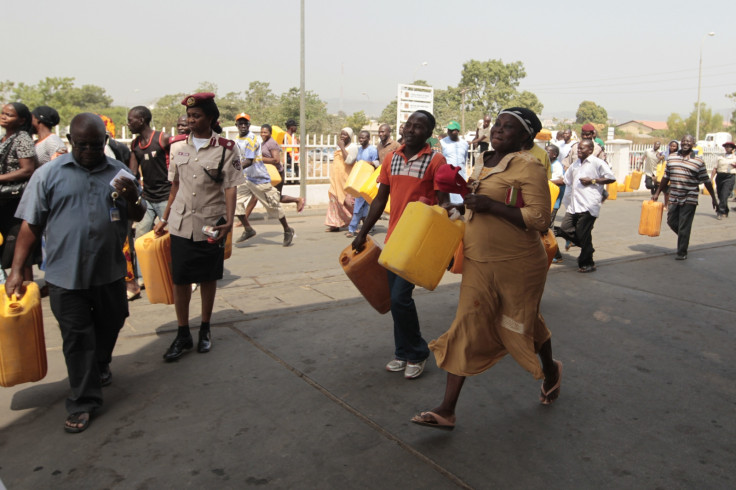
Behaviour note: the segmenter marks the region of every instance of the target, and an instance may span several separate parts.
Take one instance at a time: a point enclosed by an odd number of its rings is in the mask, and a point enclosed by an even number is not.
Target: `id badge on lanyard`
[[[119,196],[118,191],[114,191],[111,193],[112,207],[109,209],[110,221],[114,223],[121,220],[121,214],[119,209],[116,204],[116,201]]]

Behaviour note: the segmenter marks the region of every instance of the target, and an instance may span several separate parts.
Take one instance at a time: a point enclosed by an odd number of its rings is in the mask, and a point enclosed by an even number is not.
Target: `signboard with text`
[[[419,86],[413,85],[399,84],[397,98],[397,122],[396,126],[397,134],[400,125],[405,122],[412,113],[418,110],[425,110],[431,113],[433,112],[433,105],[434,91],[432,87]]]

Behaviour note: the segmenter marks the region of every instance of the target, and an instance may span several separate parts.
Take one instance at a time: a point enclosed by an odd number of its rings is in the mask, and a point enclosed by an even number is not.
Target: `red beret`
[[[202,92],[190,95],[186,97],[182,100],[181,104],[190,107],[195,107],[200,105],[206,101],[213,100],[216,94],[209,92]]]
[[[581,131],[595,131],[595,127],[590,123],[587,123],[582,126]]]

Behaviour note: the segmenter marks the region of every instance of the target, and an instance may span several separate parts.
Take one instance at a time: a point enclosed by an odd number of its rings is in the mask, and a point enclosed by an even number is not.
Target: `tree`
[[[177,93],[165,95],[157,100],[153,106],[152,111],[153,120],[151,124],[157,128],[168,128],[175,127],[178,118],[186,114],[186,109],[180,102],[188,95],[184,93]]]
[[[370,120],[363,111],[358,111],[347,117],[346,122],[345,121],[346,126],[352,128],[355,133],[357,138],[357,133],[366,125],[370,124]]]
[[[494,118],[502,108],[513,106],[520,106],[528,108],[540,114],[544,106],[533,93],[526,91],[519,92],[518,87],[520,82],[526,75],[523,63],[519,61],[505,64],[500,60],[490,60],[483,62],[475,60],[470,60],[463,65],[460,84],[458,88],[465,90],[465,97],[466,111],[478,110],[478,114],[489,114]]]
[[[251,121],[257,124],[261,122],[269,121],[273,121],[272,114],[276,101],[276,96],[272,93],[269,82],[252,81],[245,93],[245,107],[246,111],[251,117]]]
[[[673,113],[667,119],[669,137],[678,140],[687,134],[695,136],[696,132],[697,116],[697,104],[694,104],[695,107],[685,120],[679,114]],[[723,116],[719,114],[715,114],[705,103],[701,103],[700,120],[700,135],[702,136],[708,133],[723,131]]]
[[[608,119],[606,110],[602,107],[591,101],[582,101],[580,104],[576,113],[576,123],[578,124],[593,123],[606,124]]]
[[[731,124],[731,131],[733,134],[734,128],[736,128],[736,109],[734,109],[731,114],[730,122]],[[734,92],[734,93],[726,95],[727,98],[731,99],[732,102],[736,103],[736,92]],[[0,90],[0,93],[2,93],[2,90]]]
[[[324,133],[329,131],[329,120],[326,107],[326,103],[320,99],[316,93],[311,91],[306,91],[305,96],[305,108],[306,132],[310,134],[315,133]],[[293,119],[299,123],[300,117],[300,89],[293,87],[279,97],[277,106],[273,112],[274,124],[285,125],[286,120]]]
[[[55,108],[59,113],[62,127],[68,125],[72,117],[81,112],[103,113],[112,119],[117,127],[126,124],[127,115],[124,108],[113,108],[111,98],[103,87],[88,84],[78,88],[74,84],[74,77],[48,77],[33,85],[6,81],[0,83],[0,96],[5,100],[10,100],[22,102],[32,110],[37,106],[46,105]]]

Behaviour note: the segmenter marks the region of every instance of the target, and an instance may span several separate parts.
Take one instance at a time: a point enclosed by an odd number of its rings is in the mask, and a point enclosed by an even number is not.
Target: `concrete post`
[[[605,150],[608,157],[608,162],[612,169],[613,173],[617,179],[617,183],[623,184],[625,181],[625,176],[629,173],[630,161],[630,152],[632,141],[620,139],[613,139],[605,142]]]

